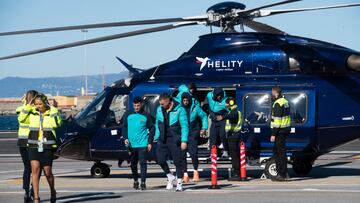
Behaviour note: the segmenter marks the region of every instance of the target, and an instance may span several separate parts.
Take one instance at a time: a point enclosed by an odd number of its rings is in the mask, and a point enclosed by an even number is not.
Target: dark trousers
[[[240,173],[240,139],[241,141],[240,133],[236,133],[228,132],[227,135],[228,142],[229,148],[229,154],[231,158],[232,167],[235,175],[239,175]]]
[[[228,145],[227,138],[226,140],[225,124],[225,120],[221,121],[212,121],[212,123],[210,129],[210,148],[214,145],[218,145],[220,141],[223,143],[224,150],[227,151],[229,150]]]
[[[168,157],[172,157],[174,165],[175,165],[176,169],[176,174],[177,178],[183,178],[183,173],[182,166],[183,160],[182,156],[183,154],[181,149],[180,144],[175,142],[172,137],[168,137],[164,143],[160,140],[159,140],[157,148],[157,153],[156,151],[157,159],[158,163],[166,174],[172,173],[171,172],[168,165],[166,161]]]
[[[22,159],[24,168],[23,173],[23,189],[28,190],[29,190],[30,186],[31,172],[31,166],[29,158],[28,149],[27,147],[19,147],[19,151]]]
[[[140,178],[141,176],[141,182],[145,182],[146,181],[147,167],[147,148],[145,147],[143,148],[131,148],[130,151],[130,157],[131,169],[134,181],[138,181],[138,164],[140,161],[140,167],[141,173]]]
[[[276,165],[276,168],[278,175],[285,178],[287,174],[287,164],[286,145],[286,139],[288,134],[286,133],[280,133],[276,136],[275,143],[275,144],[273,148],[273,157],[275,161]]]
[[[187,153],[188,151],[192,160],[194,170],[198,170],[199,161],[198,160],[198,139],[194,136],[198,136],[200,134],[189,135],[188,147],[187,150],[182,150],[183,156],[183,171],[186,172],[187,172]],[[198,133],[200,133],[199,131]]]

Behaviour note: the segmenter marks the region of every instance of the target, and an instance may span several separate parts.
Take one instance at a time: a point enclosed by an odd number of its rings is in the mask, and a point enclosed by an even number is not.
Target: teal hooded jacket
[[[179,103],[181,104],[181,98],[183,93],[189,93],[193,99],[193,95],[190,92],[189,88],[185,85],[183,85],[185,84],[181,85],[178,87],[178,91],[179,91],[176,97],[174,97],[174,100]],[[199,100],[198,102],[195,98],[195,105],[201,106],[200,105]]]
[[[155,130],[155,141],[159,140],[163,142],[165,142],[166,138],[166,136],[169,136],[173,137],[176,144],[183,142],[188,142],[189,126],[187,117],[185,109],[178,103],[174,101],[174,105],[172,109],[168,112],[160,106],[157,109],[156,115]],[[164,122],[164,116],[167,114],[169,124],[168,122],[169,129],[165,129],[166,126]],[[167,135],[167,133],[170,133],[170,135]]]

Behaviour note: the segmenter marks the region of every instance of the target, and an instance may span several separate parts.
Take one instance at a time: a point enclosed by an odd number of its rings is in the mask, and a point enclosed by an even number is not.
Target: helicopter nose
[[[360,72],[360,56],[358,55],[350,55],[347,60],[347,64],[348,68],[352,69],[352,70]]]

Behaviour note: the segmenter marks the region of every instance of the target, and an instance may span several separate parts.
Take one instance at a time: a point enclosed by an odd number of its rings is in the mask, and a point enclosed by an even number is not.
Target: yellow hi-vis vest
[[[55,129],[61,125],[61,119],[60,115],[58,111],[55,107],[51,107],[47,111],[42,114],[38,111],[35,109],[32,110],[29,117],[29,129],[30,131],[28,140],[28,144],[29,148],[38,148],[38,143],[42,143],[44,149],[52,149],[57,148],[56,138],[56,134]]]
[[[242,115],[240,111],[238,110],[237,109],[238,115],[238,122],[235,124],[230,123],[230,120],[228,119],[226,120],[225,131],[228,132],[239,132],[241,130],[242,126]],[[237,105],[235,105],[231,107],[231,110],[233,110],[237,108]]]
[[[281,129],[285,128],[289,128],[291,123],[290,111],[290,107],[288,101],[284,98],[283,97],[278,99],[274,102],[272,109],[271,126],[271,128],[281,128]],[[280,106],[283,110],[283,115],[280,116],[275,114],[274,112],[274,108],[276,104],[279,104]]]
[[[18,132],[18,140],[17,145],[21,147],[27,147],[28,136],[30,131],[29,128],[29,110],[28,112],[25,108],[26,105],[24,103],[23,105],[16,108],[16,112],[18,116],[18,121],[19,125]]]

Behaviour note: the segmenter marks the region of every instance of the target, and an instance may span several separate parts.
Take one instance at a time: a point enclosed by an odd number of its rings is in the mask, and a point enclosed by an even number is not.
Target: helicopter
[[[189,50],[174,60],[145,70],[133,67],[123,60],[116,57],[129,71],[129,78],[119,80],[107,87],[76,115],[66,120],[64,125],[56,130],[61,142],[57,153],[62,157],[79,160],[95,162],[91,169],[92,177],[107,177],[110,173],[110,166],[102,161],[117,160],[121,162],[128,159],[128,152],[121,134],[122,117],[126,111],[134,109],[131,104],[134,97],[144,96],[144,110],[154,117],[159,103],[159,95],[164,92],[175,94],[179,85],[194,82],[198,87],[196,95],[201,105],[205,99],[206,95],[216,87],[222,87],[227,95],[235,98],[244,118],[243,139],[246,144],[248,160],[256,160],[265,165],[265,175],[270,178],[276,176],[275,162],[271,159],[273,145],[270,141],[271,87],[277,85],[281,87],[284,95],[290,102],[292,123],[287,143],[289,162],[297,175],[306,175],[311,172],[314,161],[320,156],[329,152],[338,146],[360,138],[360,52],[323,41],[291,35],[274,27],[254,20],[258,18],[289,13],[360,6],[360,3],[308,8],[277,10],[266,10],[272,7],[297,2],[299,0],[287,0],[249,9],[244,4],[236,2],[222,2],[208,8],[205,15],[186,17],[119,22],[3,32],[0,36],[84,29],[158,24],[169,23],[160,26],[54,46],[1,57],[0,60],[8,59],[100,42],[104,41],[169,30],[187,26],[202,25],[221,28],[221,32],[203,35]],[[244,26],[251,28],[257,32],[244,32]],[[148,159],[156,160],[153,151]],[[234,26],[239,26],[241,30],[236,30]]]

